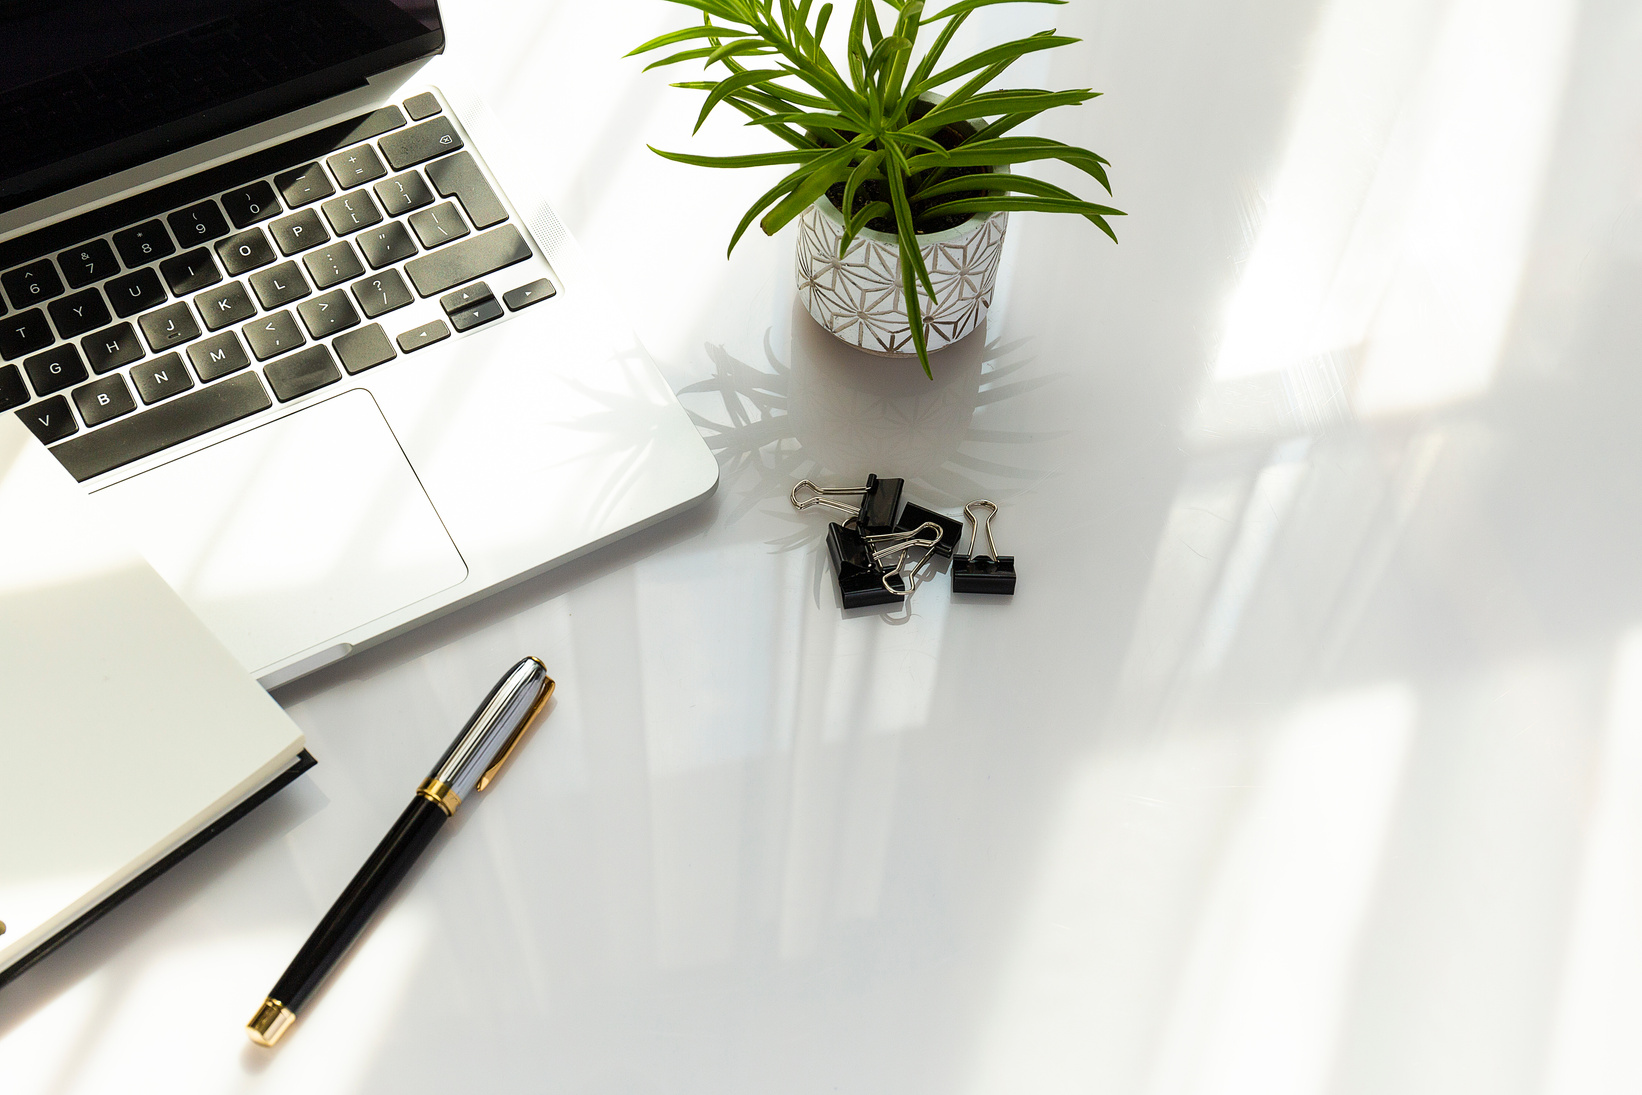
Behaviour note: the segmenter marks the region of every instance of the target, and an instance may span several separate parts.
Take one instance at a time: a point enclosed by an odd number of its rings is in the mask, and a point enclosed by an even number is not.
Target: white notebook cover
[[[296,764],[305,744],[302,733],[141,557],[94,510],[82,490],[12,413],[0,414],[0,781],[0,980],[4,972]]]

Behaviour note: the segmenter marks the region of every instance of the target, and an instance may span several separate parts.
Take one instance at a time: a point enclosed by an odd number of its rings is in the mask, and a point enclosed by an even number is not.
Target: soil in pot
[[[846,219],[874,201],[891,202],[891,195],[886,184],[875,179],[867,181],[857,188],[851,210],[845,211]],[[970,220],[975,214],[960,213],[943,215],[921,224],[917,234],[930,234],[956,227]],[[945,126],[934,135],[937,142],[947,149],[955,147],[974,133],[966,123]],[[932,204],[985,196],[982,190],[939,195],[936,199],[921,202],[914,196],[910,202],[915,221],[923,222],[921,211]],[[867,222],[866,228],[894,235],[897,230],[893,217],[879,216]],[[843,210],[846,183],[841,181],[828,188],[826,195],[836,209]],[[945,169],[946,177],[984,174],[991,169],[984,167],[954,167]],[[918,102],[908,111],[914,121],[929,111],[932,104]]]

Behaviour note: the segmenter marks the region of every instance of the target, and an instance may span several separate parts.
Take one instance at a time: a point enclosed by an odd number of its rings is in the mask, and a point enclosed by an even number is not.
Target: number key
[[[352,285],[351,290],[366,316],[372,318],[412,303],[413,295],[397,270],[387,270],[378,275],[366,278]]]
[[[173,233],[184,246],[212,241],[228,233],[229,226],[214,202],[208,200],[169,215],[167,219]]]
[[[104,240],[95,240],[81,246],[59,254],[57,260],[70,287],[77,288],[110,277],[119,272],[121,268],[109,243]]]
[[[49,257],[6,273],[0,280],[14,308],[27,308],[55,297],[64,292],[64,287]]]
[[[176,249],[160,220],[153,221],[116,233],[113,238],[114,244],[127,267],[137,267],[173,254]]]
[[[268,219],[282,212],[272,187],[266,182],[258,182],[222,196],[221,201],[234,225],[242,229],[260,221]]]

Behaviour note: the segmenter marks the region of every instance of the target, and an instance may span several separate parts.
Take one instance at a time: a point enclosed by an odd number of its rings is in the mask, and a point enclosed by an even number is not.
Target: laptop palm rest
[[[107,506],[158,571],[250,671],[257,671],[463,581],[468,570],[370,393],[356,389],[94,493],[93,498]]]

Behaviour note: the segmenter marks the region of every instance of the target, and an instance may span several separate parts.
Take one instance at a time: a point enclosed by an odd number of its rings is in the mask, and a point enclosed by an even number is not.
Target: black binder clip
[[[965,506],[963,510],[973,525],[970,544],[971,555],[954,554],[951,572],[953,591],[957,593],[1011,595],[1015,592],[1016,576],[1013,556],[998,556],[991,529],[991,522],[998,512],[996,504],[988,500],[978,500]],[[988,512],[984,522],[989,554],[984,556],[976,554],[982,522],[975,512],[976,507],[987,507]]]
[[[897,602],[910,595],[923,580],[921,572],[932,556],[942,530],[931,521],[911,531],[869,535],[836,523],[829,524],[828,547],[837,578],[843,606],[847,609]],[[906,562],[917,548],[925,549],[910,570],[903,573]]]
[[[899,574],[887,575],[878,561],[872,548],[860,532],[837,523],[830,523],[827,542],[844,609],[851,609],[898,602],[906,596],[907,589]]]
[[[862,533],[886,533],[894,529],[904,480],[899,478],[882,479],[871,473],[863,487],[820,488],[806,478],[794,486],[789,497],[792,505],[799,510],[821,506],[851,515],[851,523]],[[832,500],[833,496],[860,495],[859,505],[851,506]]]
[[[911,532],[926,524],[933,524],[939,529],[940,536],[932,551],[944,557],[950,557],[960,542],[965,522],[933,511],[909,501],[903,508],[901,517],[896,526],[896,532]]]

